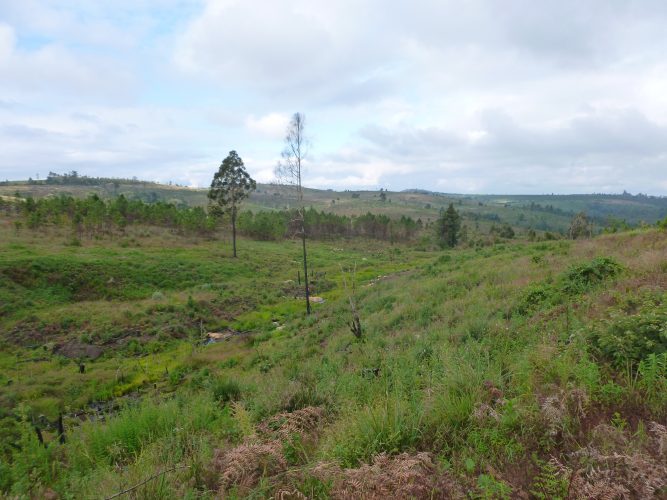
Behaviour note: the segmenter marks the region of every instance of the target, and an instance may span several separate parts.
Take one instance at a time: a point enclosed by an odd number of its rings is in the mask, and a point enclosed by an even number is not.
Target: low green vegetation
[[[666,296],[659,294],[648,294],[640,297],[633,297],[619,308],[614,310],[611,316],[593,328],[592,339],[601,356],[611,361],[620,369],[630,366],[636,367],[643,362],[646,370],[646,362],[655,365],[665,360],[663,353],[667,352],[667,306],[665,302]]]
[[[242,239],[236,260],[219,233],[176,232],[158,224],[126,225],[123,236],[82,238],[79,245],[70,245],[71,228],[51,223],[40,229],[2,227],[0,242],[0,489],[4,495],[22,497],[101,498],[137,486],[127,494],[139,498],[270,497],[289,490],[313,498],[344,497],[345,488],[398,481],[392,467],[409,474],[411,485],[477,498],[508,498],[526,494],[538,498],[560,498],[608,483],[602,475],[614,456],[616,485],[641,498],[649,490],[664,495],[664,458],[658,448],[667,417],[667,239],[662,229],[644,228],[583,240],[530,241],[529,234],[499,237],[496,244],[479,245],[460,242],[456,248],[440,250],[435,227],[424,224],[418,237],[391,240],[349,235],[309,242],[310,286],[317,299],[309,316],[303,308],[300,241]],[[360,319],[361,334],[351,331],[354,310]]]

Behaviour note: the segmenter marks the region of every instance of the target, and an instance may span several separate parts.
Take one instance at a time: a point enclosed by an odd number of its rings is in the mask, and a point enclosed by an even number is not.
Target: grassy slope
[[[0,401],[4,407],[12,407],[27,399],[36,411],[54,419],[60,411],[81,409],[87,403],[131,392],[149,382],[158,382],[181,359],[189,346],[200,340],[202,332],[231,329],[259,333],[274,328],[272,319],[282,319],[301,312],[302,302],[293,297],[301,292],[294,288],[299,272],[300,243],[293,241],[276,243],[243,241],[239,244],[239,258],[235,260],[229,256],[229,242],[194,240],[188,241],[157,229],[137,230],[137,235],[114,242],[85,241],[82,247],[66,246],[67,235],[53,232],[47,237],[26,231],[17,237],[6,228],[0,251],[0,329],[5,347],[0,355],[4,387],[0,388]],[[356,262],[360,277],[401,270],[422,259],[421,254],[404,255],[372,243],[350,244],[343,252],[337,243],[310,245],[311,271],[315,272],[313,292],[326,297],[335,292],[336,282],[328,278],[340,273],[340,266]],[[81,378],[76,371],[76,363],[51,354],[68,343],[100,346],[107,353],[94,363],[88,363],[87,376]],[[117,354],[143,355],[147,359],[119,360]]]
[[[138,249],[91,242],[80,248],[63,247],[59,239],[44,240],[28,235],[2,238],[2,268],[26,269],[26,259],[72,270],[95,263],[96,278],[74,282],[75,289],[64,293],[58,283],[72,274],[68,271],[45,288],[38,275],[11,292],[16,308],[1,320],[4,334],[2,405],[15,407],[21,401],[44,411],[71,410],[89,400],[143,389],[146,401],[105,424],[66,422],[71,441],[64,447],[38,448],[31,430],[21,439],[26,452],[12,467],[17,478],[16,491],[38,490],[40,482],[77,497],[107,495],[172,464],[191,465],[145,487],[141,494],[148,497],[206,496],[217,480],[208,473],[213,448],[229,448],[254,434],[253,425],[278,412],[312,405],[324,407],[328,418],[318,440],[285,449],[295,471],[324,460],[354,467],[381,452],[428,450],[437,458],[439,470],[480,495],[500,496],[533,487],[545,461],[554,456],[566,461],[568,453],[594,441],[599,424],[612,425],[629,445],[639,448],[649,420],[666,421],[665,375],[631,377],[590,351],[591,328],[612,315],[627,316],[646,306],[664,309],[667,280],[667,240],[665,233],[650,230],[604,237],[589,241],[501,245],[483,249],[421,253],[409,248],[338,242],[311,245],[314,267],[327,274],[326,303],[316,306],[313,316],[304,318],[300,304],[283,289],[297,271],[297,244],[242,242],[241,258],[234,262],[218,242],[178,242],[165,235],[137,237]],[[625,267],[620,276],[569,295],[535,301],[520,315],[528,286],[557,287],[570,267],[600,256],[611,256]],[[106,356],[88,364],[87,375],[79,376],[75,363],[50,354],[41,345],[33,349],[14,346],[13,334],[40,329],[49,334],[36,337],[42,345],[87,335],[86,341],[102,343],[110,330]],[[356,342],[346,325],[349,315],[338,267],[357,263],[358,301],[366,341]],[[230,326],[253,334],[207,347],[192,347],[200,319],[208,330]],[[545,405],[554,398],[565,405],[576,394],[582,409],[553,416]],[[297,475],[295,486],[310,491],[325,491],[328,485]],[[120,261],[128,268],[117,276],[129,290],[118,295],[109,281]],[[263,497],[285,478],[261,483],[254,492]],[[132,330],[142,347],[130,347],[118,332]],[[233,407],[215,402],[215,397],[235,397],[238,390],[241,403]],[[65,459],[69,467],[58,474],[48,463]],[[98,294],[79,302],[76,286]],[[500,391],[502,405],[494,403],[489,389]],[[155,354],[147,354],[154,339],[160,339]],[[21,363],[31,357],[47,360]],[[165,297],[152,297],[158,288]]]

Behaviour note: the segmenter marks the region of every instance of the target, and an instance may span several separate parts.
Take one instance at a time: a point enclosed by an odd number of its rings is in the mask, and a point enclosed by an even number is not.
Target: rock
[[[228,340],[233,337],[233,334],[229,332],[211,332],[207,333],[207,339],[209,343],[212,343],[224,341]]]
[[[311,303],[324,303],[325,301],[322,297],[316,296],[311,296],[310,295],[309,300]]]

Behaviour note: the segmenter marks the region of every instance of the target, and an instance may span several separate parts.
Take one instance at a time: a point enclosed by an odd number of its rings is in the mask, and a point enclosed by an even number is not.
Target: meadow
[[[423,238],[418,244],[342,238],[308,243],[314,294],[323,299],[307,317],[300,286],[300,242],[239,240],[239,258],[233,259],[226,235],[182,235],[157,226],[128,227],[121,238],[84,238],[74,245],[67,228],[16,231],[7,223],[0,230],[0,429],[1,435],[0,491],[21,498],[109,498],[120,492],[131,498],[335,498],[396,496],[426,498],[589,498],[595,496],[658,497],[666,493],[667,409],[667,232],[650,226],[584,240],[528,241],[524,236],[443,251]],[[362,335],[351,333],[352,302],[361,320]],[[207,343],[209,332],[228,333],[226,341]]]

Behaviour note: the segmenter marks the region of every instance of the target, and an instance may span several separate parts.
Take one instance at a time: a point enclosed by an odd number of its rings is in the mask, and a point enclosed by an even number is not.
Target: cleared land
[[[443,251],[424,246],[353,240],[309,243],[315,293],[324,299],[307,318],[298,284],[299,248],[297,241],[261,242],[241,239],[238,259],[231,259],[228,241],[179,236],[161,228],[131,227],[124,238],[85,239],[71,247],[68,230],[15,231],[6,223],[0,233],[0,394],[2,445],[0,489],[18,496],[90,498],[109,496],[157,475],[130,493],[141,498],[210,498],[214,496],[349,498],[352,492],[371,498],[391,495],[499,498],[529,493],[538,498],[624,494],[637,497],[664,494],[667,408],[667,233],[648,228],[582,241],[510,241],[486,247]],[[356,302],[364,332],[359,340],[349,330],[351,315],[342,270],[355,268]],[[208,332],[229,333],[227,341],[204,344]],[[382,203],[370,194],[355,200],[362,209]],[[66,443],[59,443],[58,418],[62,415]],[[398,195],[389,192],[392,207],[399,206]],[[40,445],[35,428],[40,428],[46,446]]]

